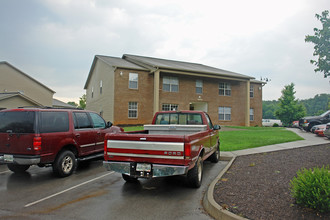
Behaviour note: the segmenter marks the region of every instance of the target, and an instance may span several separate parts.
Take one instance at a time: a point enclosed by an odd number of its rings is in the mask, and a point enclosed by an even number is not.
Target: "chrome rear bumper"
[[[188,166],[176,166],[172,165],[156,164],[152,164],[152,168],[151,177],[164,177],[169,176],[182,175],[186,174],[188,170]],[[106,169],[110,171],[114,171],[120,173],[131,176],[140,177],[147,177],[142,173],[136,172],[135,169],[136,163],[122,162],[103,161],[103,165]]]

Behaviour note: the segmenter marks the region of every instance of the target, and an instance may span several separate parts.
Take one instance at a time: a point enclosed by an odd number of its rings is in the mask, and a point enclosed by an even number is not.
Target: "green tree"
[[[294,85],[292,82],[290,85],[286,85],[282,91],[282,95],[279,99],[279,108],[275,111],[275,115],[285,124],[283,125],[289,125],[294,121],[298,120],[303,117],[305,116],[305,109],[302,104],[298,104],[298,100],[295,99],[295,96]]]
[[[314,36],[312,35],[307,35],[305,38],[305,42],[310,42],[314,43],[314,51],[313,56],[318,56],[318,60],[311,60],[309,61],[317,67],[314,71],[324,73],[324,77],[330,76],[330,57],[329,53],[330,43],[330,27],[329,10],[324,10],[321,15],[317,14],[315,15],[318,20],[321,21],[322,25],[322,29],[314,28]]]
[[[84,109],[86,108],[86,94],[84,94],[84,96],[83,94],[81,98],[80,96],[79,104],[78,108],[79,106],[79,108]]]

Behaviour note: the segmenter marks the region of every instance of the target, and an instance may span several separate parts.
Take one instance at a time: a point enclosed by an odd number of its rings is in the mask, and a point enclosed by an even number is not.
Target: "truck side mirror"
[[[214,125],[214,130],[220,130],[221,128],[221,126],[219,125]]]
[[[106,123],[106,128],[110,128],[113,124],[109,121]]]

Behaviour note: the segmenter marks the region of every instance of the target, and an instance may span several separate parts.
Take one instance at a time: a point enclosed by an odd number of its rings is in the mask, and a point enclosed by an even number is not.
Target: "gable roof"
[[[57,99],[53,98],[52,107],[61,107],[72,108],[76,108],[75,106],[68,104]]]
[[[121,58],[101,55],[95,55],[88,77],[85,84],[84,89],[86,89],[91,77],[98,59],[111,66],[115,68],[121,68],[128,69],[141,70],[153,72],[157,70],[165,71],[173,71],[177,73],[188,73],[205,74],[206,77],[212,75],[217,77],[230,78],[235,78],[241,80],[252,80],[256,78],[249,76],[217,68],[197,63],[192,63],[188,62],[148,57],[135,55],[125,54]]]
[[[22,71],[15,67],[9,63],[5,61],[1,61],[0,64],[0,65],[2,64],[7,65],[21,74],[33,81],[37,83],[46,89],[53,93],[57,93],[56,92],[46,86],[30,76]]]
[[[154,71],[157,69],[174,70],[179,71],[192,72],[210,74],[223,76],[227,77],[231,77],[247,79],[254,79],[254,77],[252,77],[245,75],[213,67],[197,63],[193,63],[181,61],[170,60],[157,58],[140,56],[134,55],[124,54],[122,59],[125,59],[131,62],[136,63],[142,65],[144,65],[144,67]]]
[[[133,69],[136,70],[143,70],[148,71],[148,69],[142,67],[126,60],[122,59],[123,58],[114,57],[99,55],[95,55],[88,77],[85,84],[84,89],[86,89],[89,82],[92,74],[94,70],[97,60],[100,60],[109,65],[115,68]]]
[[[15,97],[21,97],[21,98],[26,100],[32,103],[37,106],[43,106],[43,105],[25,95],[20,92],[9,92],[7,93],[0,93],[0,101],[2,100],[9,99]]]

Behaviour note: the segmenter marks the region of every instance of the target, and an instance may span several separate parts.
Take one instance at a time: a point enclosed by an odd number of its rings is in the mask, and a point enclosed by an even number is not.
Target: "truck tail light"
[[[35,138],[34,136],[33,143],[33,149],[36,151],[40,151],[41,150],[42,138],[38,136],[36,136]]]
[[[184,147],[184,154],[186,159],[189,159],[191,155],[191,144],[185,144]]]
[[[107,141],[105,138],[104,143],[104,159],[106,159],[107,151]]]

